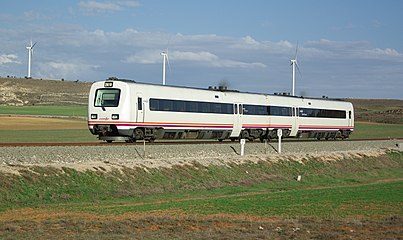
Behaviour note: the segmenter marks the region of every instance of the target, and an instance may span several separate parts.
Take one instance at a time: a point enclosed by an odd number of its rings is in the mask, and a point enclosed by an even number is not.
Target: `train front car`
[[[130,82],[106,80],[107,81],[102,81],[96,82],[92,85],[89,96],[88,109],[88,125],[89,129],[93,135],[98,135],[98,139],[110,142],[118,140],[130,141],[130,129],[125,123],[129,122],[131,114],[130,103]]]

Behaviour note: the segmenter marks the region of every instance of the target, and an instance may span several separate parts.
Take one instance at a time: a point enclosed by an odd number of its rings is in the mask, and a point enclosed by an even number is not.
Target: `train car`
[[[95,82],[92,86],[89,94],[88,113],[88,126],[91,133],[108,142],[117,141],[131,142],[142,139],[150,141],[157,139],[217,139],[221,141],[225,139],[237,140],[241,138],[251,140],[259,139],[263,141],[267,139],[276,138],[278,129],[282,129],[284,137],[302,137],[322,139],[335,138],[347,139],[354,129],[354,113],[352,104],[344,101],[252,93],[240,92],[220,87],[204,89],[140,83],[133,81],[113,78],[103,81]]]

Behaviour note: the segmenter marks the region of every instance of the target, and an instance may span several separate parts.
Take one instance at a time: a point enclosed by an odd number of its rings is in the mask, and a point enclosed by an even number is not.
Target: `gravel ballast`
[[[149,168],[158,167],[169,167],[174,165],[191,164],[195,162],[205,165],[213,164],[240,163],[247,161],[258,161],[260,160],[290,158],[290,156],[298,157],[315,156],[326,156],[330,157],[345,154],[349,152],[361,154],[367,152],[383,152],[388,149],[397,149],[397,144],[402,141],[396,140],[385,140],[381,141],[338,141],[328,142],[324,141],[304,142],[288,142],[282,143],[282,154],[277,154],[278,142],[271,142],[266,145],[263,143],[245,143],[245,156],[240,156],[240,143],[222,144],[216,144],[156,145],[146,144],[144,154],[144,146],[140,144],[136,145],[84,146],[53,146],[31,147],[0,147],[0,163],[3,167],[13,165],[64,165],[67,167],[79,164],[83,165],[97,163],[113,165],[137,166]]]

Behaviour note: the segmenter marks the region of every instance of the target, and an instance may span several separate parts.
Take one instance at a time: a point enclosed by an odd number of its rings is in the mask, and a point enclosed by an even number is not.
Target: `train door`
[[[141,93],[137,93],[136,111],[136,122],[144,122],[144,112],[145,114],[144,103],[143,98]]]
[[[233,107],[234,111],[233,118],[233,129],[231,133],[230,137],[239,137],[240,133],[242,129],[242,123],[241,118],[243,110],[243,105],[239,103],[234,103]]]
[[[348,111],[348,126],[351,127],[353,126],[353,120],[352,111],[350,111],[352,110]]]
[[[299,128],[299,124],[298,119],[299,111],[298,113],[299,109],[296,107],[292,107],[292,120],[293,118],[292,123],[292,129],[290,135],[291,136],[296,136],[298,132]]]

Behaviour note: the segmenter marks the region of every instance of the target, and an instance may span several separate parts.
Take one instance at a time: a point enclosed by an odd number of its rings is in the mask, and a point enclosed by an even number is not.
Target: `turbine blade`
[[[171,65],[170,64],[168,52],[167,52],[166,56],[166,60],[168,65],[169,71],[171,71]]]
[[[32,41],[31,43],[31,49],[35,47],[34,46],[38,43],[36,41],[32,46]]]
[[[298,45],[298,41],[297,41],[295,54],[294,59],[296,60],[297,59],[298,47],[299,43]]]
[[[295,64],[296,62],[296,66],[298,71],[302,78],[302,74],[300,70],[298,62],[296,60]]]

